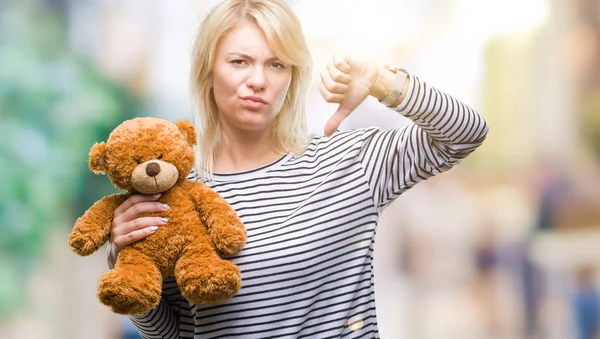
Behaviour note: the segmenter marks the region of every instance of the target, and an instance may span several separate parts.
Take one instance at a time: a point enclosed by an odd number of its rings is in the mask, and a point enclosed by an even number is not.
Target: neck
[[[276,150],[273,144],[269,131],[254,132],[240,131],[233,131],[222,127],[220,141],[217,146],[214,168],[214,173],[234,173],[247,171],[267,165],[275,161],[281,157],[282,153]]]

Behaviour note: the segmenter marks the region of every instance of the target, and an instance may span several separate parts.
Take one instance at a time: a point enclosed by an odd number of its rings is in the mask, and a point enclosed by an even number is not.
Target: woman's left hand
[[[369,95],[372,91],[378,75],[379,69],[376,64],[356,56],[334,56],[327,65],[327,67],[321,74],[320,92],[324,99],[330,103],[339,103],[339,107],[326,123],[324,133],[328,136],[332,134],[338,128],[342,121],[354,111]]]

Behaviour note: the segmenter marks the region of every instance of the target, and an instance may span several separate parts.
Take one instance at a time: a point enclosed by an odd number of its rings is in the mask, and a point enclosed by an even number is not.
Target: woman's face
[[[292,67],[284,63],[276,57],[262,31],[255,25],[247,21],[242,21],[235,29],[222,38],[217,47],[212,73],[213,91],[222,127],[229,130],[248,131],[264,131],[269,129],[274,119],[281,109],[291,82]]]

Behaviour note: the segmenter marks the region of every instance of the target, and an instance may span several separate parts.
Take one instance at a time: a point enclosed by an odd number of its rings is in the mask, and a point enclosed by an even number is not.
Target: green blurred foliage
[[[0,10],[0,254],[0,319],[6,319],[28,302],[24,289],[25,279],[35,266],[43,263],[40,259],[46,237],[53,231],[70,229],[76,218],[100,197],[115,191],[106,177],[94,175],[87,167],[87,155],[94,142],[105,140],[112,129],[122,121],[136,115],[140,109],[140,101],[124,87],[109,80],[89,62],[70,51],[66,37],[65,20],[59,13],[33,6],[28,2],[12,2],[13,6]]]

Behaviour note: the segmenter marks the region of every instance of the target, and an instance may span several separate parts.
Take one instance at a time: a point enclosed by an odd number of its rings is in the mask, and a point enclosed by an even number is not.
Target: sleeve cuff
[[[408,85],[407,92],[402,100],[396,107],[392,107],[393,110],[405,116],[409,115],[407,111],[410,102],[413,101],[413,93],[416,82],[415,76],[410,72],[406,70]]]
[[[115,245],[111,242],[109,241],[107,245],[106,250],[107,262],[110,269],[113,269],[115,265],[117,256],[117,249]]]

